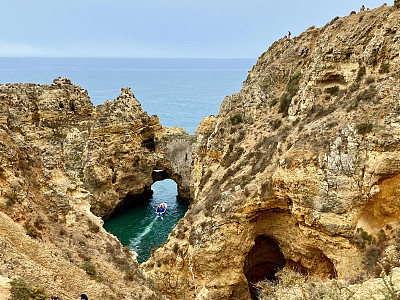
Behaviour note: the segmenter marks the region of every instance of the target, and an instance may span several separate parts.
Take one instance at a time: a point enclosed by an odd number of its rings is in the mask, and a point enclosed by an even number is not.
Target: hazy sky
[[[0,56],[41,56],[76,57],[206,57],[211,58],[230,57],[257,57],[269,47],[272,42],[282,37],[290,30],[294,36],[314,25],[320,28],[336,16],[346,16],[353,10],[358,12],[361,5],[372,8],[382,5],[382,1],[337,0],[333,1],[315,0],[291,1],[273,0],[111,0],[0,0],[0,25],[1,29],[0,40]],[[393,0],[387,3],[393,5]]]

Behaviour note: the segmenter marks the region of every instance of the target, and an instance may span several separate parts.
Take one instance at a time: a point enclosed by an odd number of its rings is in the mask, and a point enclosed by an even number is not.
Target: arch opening
[[[254,288],[254,284],[263,280],[276,280],[275,273],[286,265],[286,260],[280,250],[278,243],[273,238],[263,235],[256,237],[254,245],[245,258],[244,268],[244,273],[247,279],[250,293],[253,300],[255,299],[256,293],[256,289]]]
[[[134,196],[134,199],[128,200],[131,196],[127,195],[128,199],[123,201],[130,203],[129,207],[126,207],[107,221],[105,222],[104,227],[107,231],[117,236],[123,245],[129,247],[138,254],[137,258],[139,263],[146,261],[149,257],[152,249],[158,247],[164,242],[175,225],[186,212],[189,205],[177,199],[177,185],[172,179],[160,179],[153,183],[152,186],[145,191],[145,194],[141,194],[142,198],[137,201],[138,196]],[[157,217],[155,213],[157,205],[163,202],[167,203],[168,206],[166,214],[163,218]]]

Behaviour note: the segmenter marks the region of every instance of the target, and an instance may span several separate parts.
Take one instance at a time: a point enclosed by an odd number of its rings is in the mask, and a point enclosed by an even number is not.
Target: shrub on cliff
[[[85,261],[83,265],[81,266],[81,270],[82,269],[89,275],[94,275],[96,274],[96,270],[94,265],[88,261]]]
[[[370,123],[361,123],[356,126],[358,134],[363,135],[364,135],[371,132],[373,127],[374,126]]]
[[[287,93],[285,93],[281,95],[280,102],[279,113],[283,113],[283,116],[287,116],[288,114],[288,110],[290,106],[292,100]]]
[[[48,297],[43,289],[39,287],[35,286],[31,286],[26,283],[25,280],[21,279],[14,279],[10,282],[11,288],[11,299],[14,300],[27,300],[31,299],[38,300],[44,300],[48,299]]]
[[[356,80],[357,82],[361,81],[361,79],[365,76],[366,72],[366,70],[365,66],[360,66],[358,72]]]
[[[348,289],[345,285],[335,280],[321,281],[311,281],[309,277],[290,269],[284,268],[276,273],[277,281],[271,281],[265,280],[254,284],[257,289],[257,299],[262,300],[282,299],[293,300],[318,299],[350,299],[354,293]]]
[[[230,119],[230,120],[232,124],[233,125],[234,125],[238,124],[242,122],[242,116],[239,114],[237,114],[233,116]]]
[[[339,86],[336,86],[332,87],[326,88],[326,92],[333,96],[338,94],[340,90]]]
[[[287,85],[286,90],[289,95],[290,99],[291,98],[298,92],[299,88],[299,82],[301,78],[301,73],[302,72],[298,71],[294,73],[294,74],[290,79]]]
[[[5,193],[4,196],[6,199],[6,208],[7,210],[11,210],[17,202],[18,198],[17,194],[15,193]]]
[[[301,77],[301,72],[298,71],[294,73],[294,74],[289,80],[289,81],[286,87],[286,93],[282,94],[280,101],[279,113],[283,113],[283,117],[288,115],[288,110],[290,106],[292,99],[299,89],[299,84]]]

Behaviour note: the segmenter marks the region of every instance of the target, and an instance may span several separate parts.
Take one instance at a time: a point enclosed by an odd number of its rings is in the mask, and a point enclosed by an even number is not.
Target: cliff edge
[[[241,91],[224,99],[218,115],[205,118],[196,131],[198,146],[194,152],[191,180],[194,199],[187,213],[171,233],[167,243],[158,249],[144,266],[159,288],[173,299],[248,299],[255,294],[254,284],[261,279],[274,279],[276,271],[285,267],[320,278],[354,279],[365,271],[365,249],[378,242],[393,243],[400,214],[399,198],[400,176],[399,146],[400,98],[400,9],[384,5],[376,9],[351,13],[348,17],[335,18],[322,28],[312,27],[293,39],[284,38],[276,42],[262,55],[249,73]]]

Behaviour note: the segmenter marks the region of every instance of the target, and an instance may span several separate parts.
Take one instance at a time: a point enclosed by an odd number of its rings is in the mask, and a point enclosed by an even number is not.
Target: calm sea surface
[[[0,58],[0,83],[30,82],[41,84],[49,84],[57,77],[68,77],[76,84],[87,90],[94,105],[98,105],[107,100],[114,100],[120,93],[121,87],[131,87],[136,97],[149,115],[157,114],[163,126],[181,126],[192,135],[203,117],[218,113],[219,106],[225,96],[238,92],[247,76],[247,72],[257,60],[253,59],[158,59],[80,58]]]
[[[255,59],[126,59],[94,58],[0,58],[0,83],[28,82],[42,84],[49,84],[57,77],[68,77],[76,84],[87,90],[94,105],[98,105],[107,100],[112,100],[120,94],[121,87],[130,87],[137,98],[149,115],[157,114],[164,127],[179,126],[184,128],[188,133],[193,134],[201,120],[206,116],[218,113],[219,106],[225,96],[240,91],[243,82],[246,78],[248,71],[256,61]],[[157,247],[167,239],[169,233],[176,223],[185,213],[187,209],[186,205],[176,201],[177,190],[175,182],[171,180],[165,180],[153,184],[152,188],[154,192],[153,197],[146,202],[109,220],[104,225],[105,229],[117,236],[123,245],[126,245],[138,253],[138,261],[142,262],[148,259],[151,249]],[[161,201],[168,204],[167,214],[162,218],[154,216],[156,207]]]

